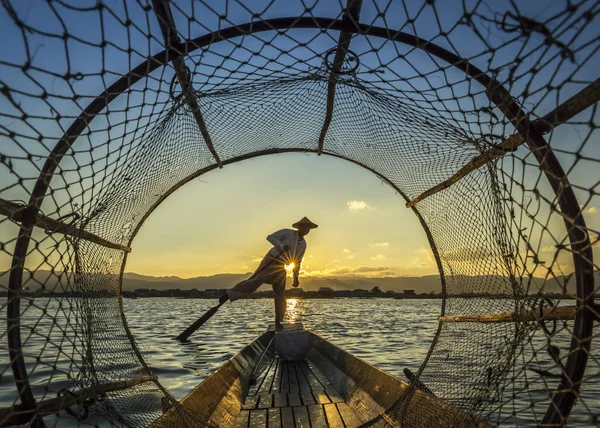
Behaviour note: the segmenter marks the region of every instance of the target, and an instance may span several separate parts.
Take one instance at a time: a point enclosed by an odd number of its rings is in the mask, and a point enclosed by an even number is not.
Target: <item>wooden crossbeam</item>
[[[131,248],[120,244],[113,243],[92,233],[49,217],[38,213],[36,217],[34,225],[45,230],[49,233],[58,233],[92,242],[105,247],[120,250],[128,253],[131,252]],[[0,198],[0,214],[5,216],[16,222],[22,222],[25,217],[31,214],[26,205],[5,200]]]
[[[427,190],[410,201],[406,205],[407,208],[411,208],[424,199],[449,187],[473,171],[479,168],[489,162],[498,158],[511,151],[515,151],[525,140],[518,134],[514,134],[506,139],[500,144],[493,147],[482,154],[475,157],[468,163],[448,179]]]
[[[522,313],[516,312],[508,312],[488,314],[477,316],[469,316],[465,315],[453,316],[442,316],[437,318],[441,322],[465,322],[488,323],[538,321],[565,320],[573,320],[578,310],[582,309],[575,306],[562,306],[560,307],[554,307],[543,309],[540,314],[540,310],[535,310]]]
[[[185,65],[184,56],[180,55],[172,61],[175,71],[177,79],[181,87],[183,95],[187,104],[190,108],[204,140],[210,152],[214,158],[219,168],[223,167],[222,162],[215,149],[200,108],[194,93],[193,87],[191,83],[191,74],[189,68]],[[163,36],[166,48],[170,50],[173,46],[181,43],[172,14],[169,2],[168,0],[153,0],[154,11],[157,17]]]
[[[424,199],[450,187],[471,172],[494,160],[518,149],[526,140],[519,134],[515,134],[506,138],[503,142],[492,147],[485,152],[475,157],[448,179],[438,184],[422,193],[407,203],[406,207],[411,208]],[[533,122],[532,126],[541,134],[545,134],[561,124],[566,122],[576,115],[594,104],[600,100],[600,79],[598,79],[560,105],[555,109],[543,117]]]
[[[38,402],[36,407],[32,409],[25,409],[19,404],[6,408],[0,409],[0,425],[4,426],[23,425],[29,423],[34,416],[42,417],[58,413],[63,410],[77,404],[81,404],[87,400],[93,398],[112,392],[131,388],[139,384],[157,380],[157,376],[152,375],[132,379],[114,382],[98,385],[76,391],[72,394],[68,393],[55,398],[43,400]]]
[[[343,66],[344,62],[353,34],[352,32],[341,31],[339,36],[338,43],[331,69],[328,81],[328,87],[325,119],[320,133],[317,152],[320,156],[323,151],[324,141],[330,125],[333,115],[336,87],[338,77]],[[349,25],[356,25],[358,22],[362,0],[347,0],[347,3],[343,19]]]

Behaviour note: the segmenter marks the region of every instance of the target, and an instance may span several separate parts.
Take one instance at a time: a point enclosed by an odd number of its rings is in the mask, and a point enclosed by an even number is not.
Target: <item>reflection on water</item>
[[[186,344],[173,339],[213,305],[215,301],[199,299],[143,298],[124,300],[125,311],[130,328],[146,360],[163,385],[179,400],[227,360],[262,333],[274,320],[274,303],[270,299],[242,300],[224,305]],[[438,324],[437,319],[440,309],[441,300],[351,299],[291,299],[287,301],[286,321],[299,321],[311,330],[358,357],[402,379],[404,367],[416,373],[427,353]],[[30,381],[36,397],[43,397],[51,384],[50,392],[69,385],[68,375],[76,377],[80,363],[71,364],[68,358],[56,358],[56,346],[60,345],[62,355],[72,355],[61,329],[54,329],[51,342],[47,342],[45,336],[33,336],[29,338],[27,354],[34,357],[44,350],[44,359],[56,361],[56,371],[50,367],[39,367]],[[13,405],[16,395],[6,351],[0,354],[0,407]],[[599,409],[598,385],[588,382],[574,413],[583,416]],[[123,336],[111,336],[112,340],[103,354],[95,356],[106,360],[118,355],[119,344],[128,339]],[[60,312],[56,301],[40,304],[57,318],[57,323],[66,325],[70,321]],[[546,393],[547,385],[524,385],[524,391]],[[519,409],[527,408],[530,398],[525,392],[514,404]],[[37,320],[40,315],[39,309],[31,308],[23,317]],[[535,349],[545,350],[543,334],[535,344]],[[593,371],[597,366],[593,360],[586,375],[597,376]],[[38,327],[42,330],[51,326],[46,317]],[[564,337],[565,351],[568,347],[568,337]],[[462,364],[459,360],[449,363]],[[502,401],[511,400],[507,395]],[[66,422],[61,418],[61,427]],[[511,402],[506,409],[513,408]]]
[[[289,322],[295,322],[299,321],[302,314],[300,310],[304,308],[304,305],[298,305],[298,299],[294,298],[287,299],[286,316],[285,320]]]

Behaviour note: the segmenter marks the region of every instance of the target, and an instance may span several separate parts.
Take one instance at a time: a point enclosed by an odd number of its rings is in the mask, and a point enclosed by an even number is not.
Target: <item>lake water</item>
[[[182,344],[171,340],[215,303],[209,300],[143,298],[145,299],[125,299],[125,309],[131,329],[151,367],[160,378],[163,385],[177,398],[182,398],[203,379],[259,335],[274,321],[274,309],[272,299],[244,300],[225,304],[204,327],[190,338],[190,343]],[[301,321],[304,326],[351,353],[396,376],[403,376],[402,371],[406,366],[414,372],[418,369],[428,350],[438,325],[436,318],[439,314],[441,301],[437,300],[357,299],[288,299],[287,321]],[[161,313],[156,319],[147,315]]]
[[[224,305],[210,321],[184,344],[172,339],[215,303],[211,300],[160,298],[124,299],[124,307],[129,326],[146,360],[163,385],[178,399],[182,398],[228,359],[263,332],[274,319],[273,301],[268,299],[244,300]],[[436,330],[441,300],[355,299],[288,299],[287,321],[301,321],[304,326],[358,357],[404,380],[403,368],[416,372],[427,353]],[[16,394],[5,352],[0,357],[0,405],[4,407],[13,404]],[[41,367],[37,369],[31,380],[35,395],[50,383],[67,386],[66,376]],[[589,412],[597,412],[599,408],[598,391],[590,391],[588,386],[584,407],[578,406],[579,413],[583,417]],[[32,347],[31,355],[36,354],[35,350],[47,345],[46,353],[53,354],[45,339],[33,337],[28,344]],[[33,319],[41,314],[34,308],[25,314]],[[60,369],[67,363],[58,358],[57,364]],[[70,367],[65,372],[77,373],[77,367]],[[591,371],[597,371],[595,362],[591,362]],[[517,403],[519,409],[529,403]],[[115,337],[115,342],[127,339]],[[54,301],[47,308],[55,307]],[[5,319],[5,308],[1,314]]]

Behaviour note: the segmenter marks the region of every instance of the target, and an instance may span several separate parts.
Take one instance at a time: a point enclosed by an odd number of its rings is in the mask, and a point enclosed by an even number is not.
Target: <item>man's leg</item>
[[[275,322],[276,328],[280,327],[285,315],[286,310],[285,287],[285,278],[284,276],[283,281],[279,281],[275,284],[273,284],[273,288],[275,307]]]
[[[270,285],[272,279],[276,276],[278,276],[280,271],[283,271],[283,265],[279,265],[271,262],[271,259],[266,256],[261,262],[254,273],[249,279],[242,281],[222,294],[219,300],[221,304],[226,302],[228,299],[234,301],[251,294],[259,288],[262,284],[269,283]]]
[[[232,301],[232,302],[246,296],[250,295],[264,283],[263,278],[257,276],[240,282],[232,288],[226,291],[226,296],[225,294],[221,296],[220,301],[228,299]]]

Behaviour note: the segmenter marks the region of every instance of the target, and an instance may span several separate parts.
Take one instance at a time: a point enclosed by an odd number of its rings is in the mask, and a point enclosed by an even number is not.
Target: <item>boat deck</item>
[[[308,358],[301,361],[285,361],[275,358],[268,367],[264,369],[250,389],[241,411],[235,422],[234,427],[252,428],[257,427],[295,427],[299,428],[320,427],[342,428],[347,427],[358,427],[363,423],[356,414],[347,404],[321,371]]]

